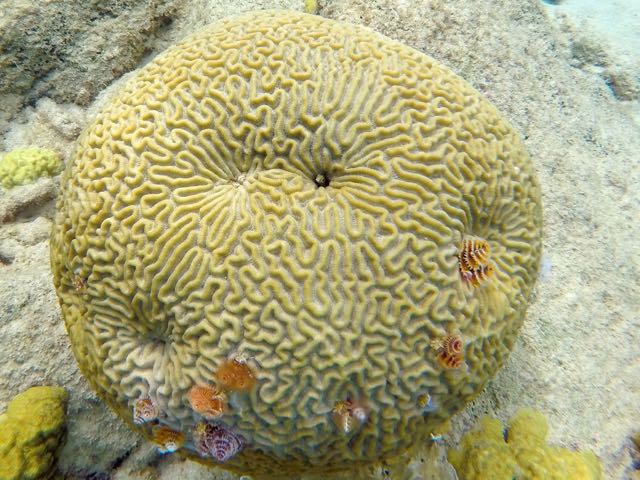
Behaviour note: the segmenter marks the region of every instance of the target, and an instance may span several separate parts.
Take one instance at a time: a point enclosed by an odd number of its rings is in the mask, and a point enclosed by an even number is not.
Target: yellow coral
[[[547,421],[541,413],[528,409],[522,409],[510,420],[506,441],[503,432],[503,426],[499,420],[488,417],[482,418],[478,429],[468,433],[463,437],[459,449],[448,451],[448,459],[455,468],[461,480],[510,480],[514,479],[575,480],[599,480],[603,478],[599,459],[590,451],[574,451],[545,445],[548,429]]]
[[[0,416],[0,480],[23,480],[52,478],[55,473],[55,464],[58,451],[61,445],[65,430],[65,413],[68,394],[62,387],[33,387],[18,395],[9,403],[6,413]]]
[[[0,184],[6,189],[31,182],[43,176],[52,176],[60,172],[62,167],[62,163],[58,155],[53,151],[47,149],[35,148],[20,148],[12,151],[4,155],[0,158]]]
[[[318,5],[317,0],[304,0],[304,11],[307,13],[312,14],[316,14],[318,9]]]
[[[229,398],[218,421],[246,447],[225,460],[225,466],[249,474],[347,468],[400,454],[415,442],[429,442],[430,434],[472,399],[502,364],[515,340],[537,272],[541,246],[540,189],[521,140],[499,113],[470,86],[430,57],[364,28],[297,12],[261,11],[227,19],[209,27],[162,54],[139,71],[86,130],[64,175],[51,246],[52,271],[71,343],[80,366],[102,398],[130,423],[132,404],[142,393],[155,399],[172,428],[191,433],[201,417],[190,407],[188,391],[198,385],[217,385]],[[463,288],[456,256],[463,238],[483,238],[491,245],[492,279],[479,289]],[[464,340],[464,368],[443,369],[429,349],[432,339],[457,331]],[[242,351],[254,366],[250,390],[234,391],[216,374],[220,364]],[[367,404],[366,421],[347,436],[334,426],[332,408],[349,397]],[[425,391],[433,397],[428,413],[415,399]],[[199,454],[188,441],[180,451],[197,458]],[[88,288],[78,291],[76,278],[84,279]],[[147,425],[136,427],[149,436]]]

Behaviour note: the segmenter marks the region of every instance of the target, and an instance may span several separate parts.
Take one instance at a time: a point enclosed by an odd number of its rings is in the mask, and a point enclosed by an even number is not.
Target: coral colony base
[[[514,344],[536,276],[541,252],[541,192],[521,140],[496,110],[462,79],[426,55],[366,29],[296,12],[264,11],[227,19],[185,39],[140,70],[83,133],[64,174],[50,250],[56,288],[76,359],[94,389],[127,423],[157,444],[161,452],[178,452],[202,462],[249,474],[339,470],[399,455],[416,442],[426,441],[480,391],[500,367]]]

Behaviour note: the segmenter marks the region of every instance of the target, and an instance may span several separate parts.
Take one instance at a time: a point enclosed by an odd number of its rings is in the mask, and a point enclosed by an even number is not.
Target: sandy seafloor
[[[637,0],[567,0],[556,5],[525,1],[326,0],[318,2],[319,15],[363,24],[410,45],[445,63],[491,100],[522,135],[541,180],[544,206],[544,253],[540,276],[519,341],[505,366],[477,400],[455,419],[447,441],[452,447],[480,416],[488,413],[506,421],[520,406],[531,406],[543,412],[550,421],[550,443],[571,448],[591,449],[602,459],[606,479],[632,479],[630,434],[640,431],[640,4]],[[230,475],[168,457],[159,458],[152,448],[121,424],[91,392],[72,358],[55,298],[48,263],[48,240],[56,181],[44,181],[0,195],[0,330],[0,412],[14,395],[34,384],[60,384],[71,392],[68,416],[69,436],[58,465],[68,478],[234,478]],[[88,107],[95,94],[112,80],[82,94],[79,106],[63,95],[65,78],[63,58],[38,85],[25,93],[0,93],[0,151],[33,144],[53,148],[66,157],[86,121]],[[221,1],[184,0],[171,22],[147,34],[145,55],[135,62],[140,64],[196,26],[228,14],[254,8],[304,8],[302,0]],[[28,6],[37,23],[38,9],[23,1],[9,0],[8,4]],[[112,55],[124,54],[115,34]]]

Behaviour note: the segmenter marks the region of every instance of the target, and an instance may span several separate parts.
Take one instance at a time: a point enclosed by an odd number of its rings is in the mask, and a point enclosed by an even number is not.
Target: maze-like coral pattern
[[[238,442],[226,468],[260,473],[342,468],[396,454],[420,441],[473,398],[503,362],[515,340],[537,272],[540,253],[541,208],[539,187],[522,142],[496,110],[465,82],[424,54],[363,28],[300,13],[268,11],[228,19],[190,37],[142,68],[86,131],[65,173],[52,240],[52,265],[63,314],[78,363],[100,396],[130,424],[137,399],[152,398],[161,411],[158,419],[135,427],[151,438],[153,426],[164,425],[185,435],[182,451],[198,458],[196,428],[228,432]],[[212,428],[191,408],[187,394],[196,385],[216,385],[216,370],[236,357],[247,364],[256,383],[250,391],[227,391],[228,406]],[[460,279],[457,253],[468,236],[489,242],[494,275],[476,289]],[[464,365],[454,369],[443,368],[431,343],[454,332],[464,339]],[[333,421],[335,406],[346,404],[363,405],[348,434]],[[434,405],[427,413],[420,404],[427,394]]]

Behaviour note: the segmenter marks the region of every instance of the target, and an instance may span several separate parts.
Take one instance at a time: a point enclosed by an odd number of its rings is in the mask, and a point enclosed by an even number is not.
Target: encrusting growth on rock
[[[37,179],[34,183],[10,189],[0,196],[0,224],[14,221],[17,217],[33,208],[44,204],[56,196],[56,183],[50,178],[46,177]]]

